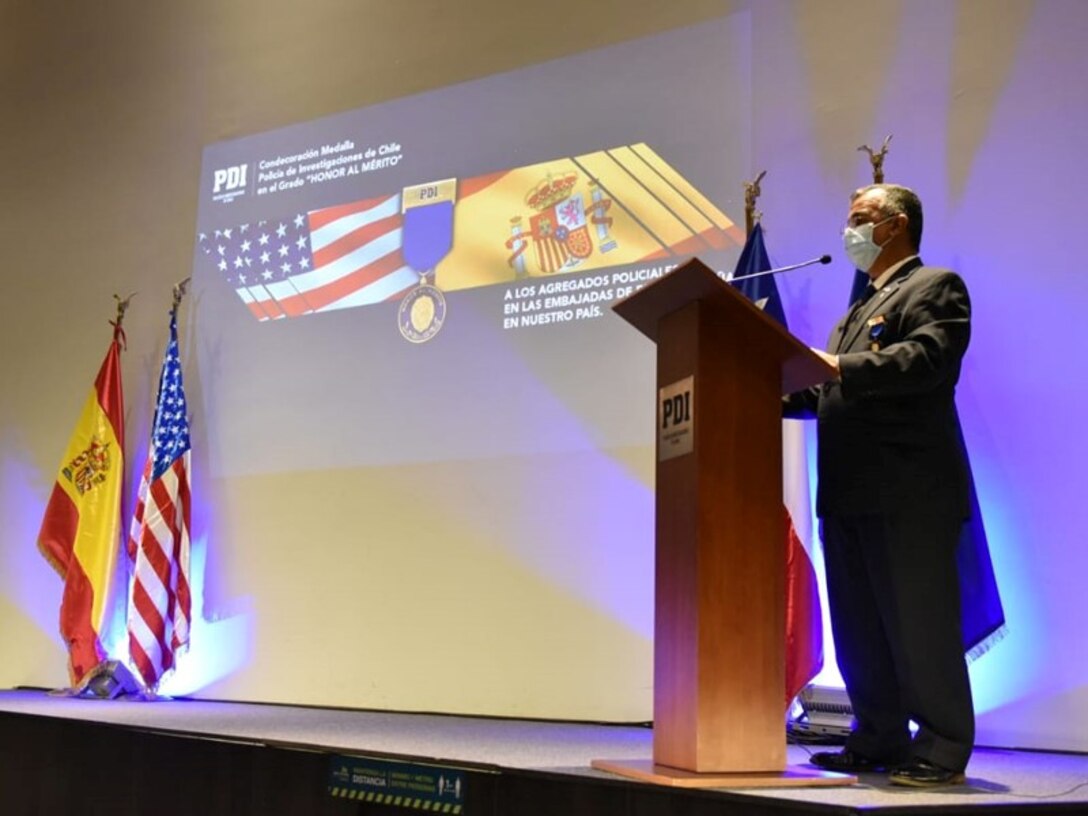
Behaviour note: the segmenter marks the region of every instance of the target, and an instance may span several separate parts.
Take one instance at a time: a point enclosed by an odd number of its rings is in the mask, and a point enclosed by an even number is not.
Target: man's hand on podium
[[[830,354],[822,350],[816,348],[810,347],[811,350],[825,362],[834,369],[834,375],[832,379],[840,379],[840,374],[839,361],[837,355]]]

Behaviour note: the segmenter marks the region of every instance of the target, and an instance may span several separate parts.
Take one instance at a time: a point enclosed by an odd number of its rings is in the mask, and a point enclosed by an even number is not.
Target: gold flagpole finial
[[[883,166],[884,160],[888,152],[890,142],[892,138],[892,133],[884,138],[881,149],[875,150],[866,144],[857,148],[858,151],[864,151],[868,153],[872,169],[874,184],[880,184],[884,182],[884,175]]]
[[[744,181],[744,188],[745,213],[746,231],[746,236],[750,235],[761,215],[756,209],[756,202],[761,194],[760,182],[765,177],[767,170],[762,170],[753,181]]]
[[[187,277],[173,286],[173,296],[171,312],[176,313],[178,307],[187,292],[191,277]]]
[[[116,294],[112,295],[117,303],[115,320],[109,322],[114,329],[114,338],[115,342],[119,342],[122,348],[127,348],[127,340],[122,327],[124,316],[132,299],[136,295],[136,291],[123,298]]]
[[[113,296],[117,304],[116,309],[116,316],[115,321],[111,321],[111,325],[115,325],[115,328],[120,329],[122,325],[124,316],[132,299],[137,294],[134,292],[122,299],[119,295],[115,294]]]

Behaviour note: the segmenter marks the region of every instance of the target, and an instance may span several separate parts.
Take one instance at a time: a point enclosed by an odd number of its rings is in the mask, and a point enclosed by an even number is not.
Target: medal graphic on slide
[[[446,302],[441,290],[432,284],[429,278],[435,267],[451,250],[453,233],[453,217],[457,180],[453,178],[404,188],[402,195],[402,253],[406,264],[420,274],[419,285],[404,297],[398,310],[398,326],[403,337],[413,343],[422,343],[432,338],[442,327],[446,314]]]

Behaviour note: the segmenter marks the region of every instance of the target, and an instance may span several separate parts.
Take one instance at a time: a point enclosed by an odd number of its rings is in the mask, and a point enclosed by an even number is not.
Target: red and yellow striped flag
[[[45,513],[38,539],[38,548],[65,581],[60,613],[60,631],[69,651],[69,673],[73,688],[105,658],[100,639],[109,612],[108,595],[118,557],[121,532],[121,499],[124,474],[123,399],[120,360],[122,333],[118,319],[113,338],[64,455]]]

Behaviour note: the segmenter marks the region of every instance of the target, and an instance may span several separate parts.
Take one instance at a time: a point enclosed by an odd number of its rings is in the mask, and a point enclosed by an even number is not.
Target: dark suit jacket
[[[970,334],[970,300],[962,278],[948,270],[924,266],[917,258],[907,264],[851,318],[849,314],[833,329],[827,350],[839,354],[841,379],[786,398],[786,416],[815,413],[818,420],[818,476],[817,511],[820,516],[907,512],[954,512],[965,518],[968,513],[967,473],[959,438],[954,393]]]

